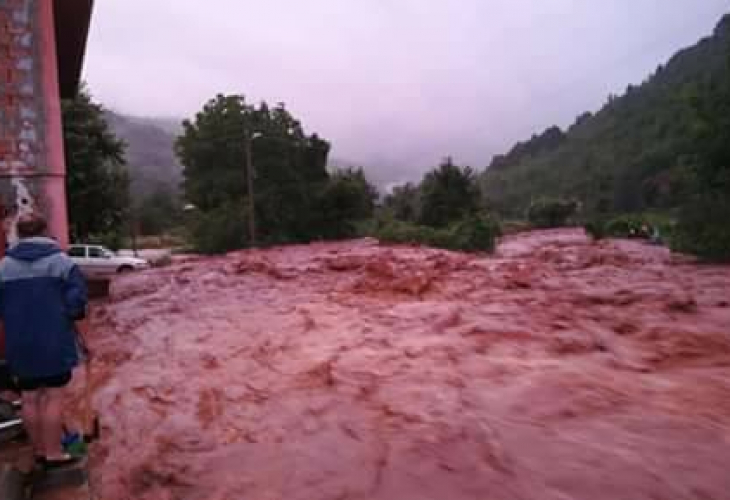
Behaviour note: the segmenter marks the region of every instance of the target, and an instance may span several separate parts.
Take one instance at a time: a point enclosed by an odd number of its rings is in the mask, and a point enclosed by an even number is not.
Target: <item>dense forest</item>
[[[506,154],[496,156],[481,177],[481,185],[487,204],[505,217],[522,218],[533,200],[545,196],[577,199],[581,203],[583,210],[590,213],[603,205],[611,212],[621,213],[651,210],[672,211],[681,206],[694,191],[692,184],[692,170],[697,164],[700,151],[698,129],[701,125],[697,107],[698,97],[709,103],[719,100],[724,89],[730,88],[730,14],[718,24],[713,35],[678,53],[639,86],[630,85],[622,96],[609,96],[608,101],[597,113],[582,113],[566,131],[554,126],[527,141],[518,143]],[[712,112],[721,113],[716,107]]]

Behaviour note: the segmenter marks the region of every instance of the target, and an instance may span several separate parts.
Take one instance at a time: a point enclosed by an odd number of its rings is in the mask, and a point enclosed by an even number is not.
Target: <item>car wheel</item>
[[[116,271],[120,274],[127,273],[133,271],[133,267],[128,265],[123,265]]]

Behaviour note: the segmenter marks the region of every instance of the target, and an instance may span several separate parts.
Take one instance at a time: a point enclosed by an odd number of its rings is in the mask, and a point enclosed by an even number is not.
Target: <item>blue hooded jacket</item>
[[[0,316],[5,326],[7,363],[10,370],[17,377],[27,379],[57,376],[70,371],[78,364],[78,350],[74,320],[84,319],[87,303],[87,290],[85,281],[79,269],[52,239],[41,237],[23,239],[9,250],[0,263]]]

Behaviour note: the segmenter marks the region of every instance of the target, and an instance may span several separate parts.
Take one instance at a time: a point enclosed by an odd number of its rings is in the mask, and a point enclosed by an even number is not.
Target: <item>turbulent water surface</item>
[[[473,256],[416,248],[396,248],[365,241],[243,252],[212,259],[193,259],[163,269],[127,276],[114,285],[112,299],[95,310],[93,331],[95,403],[103,418],[102,439],[94,451],[93,487],[103,500],[230,499],[342,500],[349,499],[538,499],[730,499],[730,268],[695,265],[660,248],[629,242],[590,243],[580,232],[560,231],[523,234],[503,241],[496,256]]]

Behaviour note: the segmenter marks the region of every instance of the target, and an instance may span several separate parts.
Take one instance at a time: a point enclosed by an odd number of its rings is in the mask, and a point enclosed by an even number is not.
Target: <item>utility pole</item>
[[[138,257],[138,250],[137,241],[139,233],[139,223],[138,216],[136,208],[132,208],[129,212],[129,234],[131,242],[132,249],[134,257]]]
[[[256,234],[255,211],[253,173],[252,150],[252,144],[253,140],[260,136],[260,133],[251,133],[246,130],[244,139],[247,187],[248,201],[248,233],[251,246],[256,246]]]

